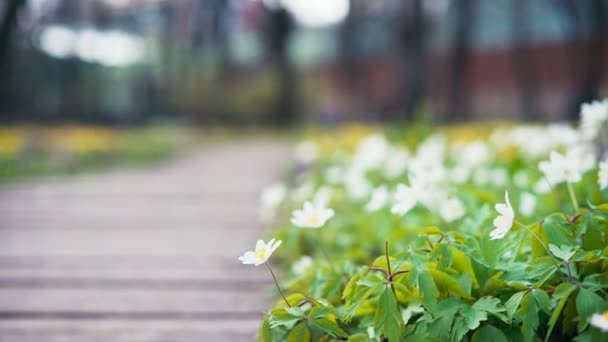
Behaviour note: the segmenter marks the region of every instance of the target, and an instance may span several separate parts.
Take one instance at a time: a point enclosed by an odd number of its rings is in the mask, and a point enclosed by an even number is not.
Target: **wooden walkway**
[[[278,177],[288,149],[276,142],[254,140],[213,146],[152,169],[120,170],[90,175],[50,180],[31,181],[0,187],[0,341],[252,341],[264,310],[269,308],[269,279],[266,270],[240,264],[236,257],[254,247],[256,239],[264,235],[258,219],[258,196],[261,189]]]

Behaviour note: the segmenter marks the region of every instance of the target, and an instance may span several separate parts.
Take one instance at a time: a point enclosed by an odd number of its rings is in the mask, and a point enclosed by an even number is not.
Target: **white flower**
[[[592,168],[595,162],[595,158],[588,148],[583,146],[578,146],[568,150],[566,154],[563,155],[553,150],[550,155],[550,159],[539,163],[539,168],[544,174],[548,181],[552,184],[558,184],[564,182],[575,183],[581,180],[583,174],[591,168]]]
[[[373,191],[371,197],[370,201],[365,205],[365,210],[369,212],[374,212],[379,210],[385,207],[387,203],[389,198],[389,194],[386,186],[380,186]]]
[[[309,164],[313,162],[318,158],[319,152],[317,145],[311,141],[303,141],[296,146],[294,154],[296,162],[304,164]]]
[[[490,239],[493,240],[498,239],[502,239],[510,230],[513,224],[514,218],[514,212],[508,197],[508,191],[505,191],[505,203],[496,204],[495,209],[502,215],[500,215],[494,219],[493,224],[497,228],[490,233]]]
[[[276,209],[281,203],[285,199],[287,192],[286,186],[281,183],[276,183],[264,189],[263,190],[260,196],[260,217],[264,220],[271,220],[274,216]]]
[[[291,222],[295,225],[301,228],[321,228],[330,218],[334,216],[334,210],[321,205],[317,205],[307,201],[304,204],[302,210],[294,210],[292,213],[292,217]]]
[[[600,190],[605,190],[608,186],[608,160],[599,163],[598,179],[599,187],[600,185]]]
[[[592,140],[596,138],[601,130],[601,126],[608,120],[608,99],[604,99],[603,101],[594,101],[590,103],[585,103],[581,105],[581,119],[580,128],[582,137],[587,140]]]
[[[348,172],[345,179],[345,184],[346,191],[350,198],[354,200],[360,200],[367,196],[371,190],[372,186],[367,179],[363,170],[358,168],[351,168]]]
[[[294,263],[292,267],[292,270],[294,274],[299,275],[304,274],[312,264],[313,263],[313,259],[309,256],[302,256],[299,260]]]
[[[480,141],[476,141],[466,145],[463,150],[459,152],[455,159],[459,161],[460,163],[473,168],[483,165],[488,162],[491,158],[492,154],[490,149],[484,142]]]
[[[590,320],[590,324],[593,326],[597,327],[599,329],[603,332],[608,332],[608,311],[604,311],[606,312],[593,314]]]
[[[525,192],[521,194],[519,210],[522,215],[530,217],[534,212],[536,207],[537,201],[535,196],[529,193]]]
[[[386,139],[382,134],[373,134],[363,139],[359,144],[355,153],[353,161],[354,166],[363,170],[368,170],[376,168],[382,165],[385,160],[390,148],[390,145]]]
[[[333,195],[333,193],[332,189],[325,186],[321,186],[316,192],[313,198],[313,204],[314,202],[317,206],[321,206],[324,207],[328,205]]]
[[[453,198],[443,202],[439,208],[439,213],[444,220],[448,222],[451,222],[463,217],[465,213],[465,209],[461,201],[457,198]]]
[[[409,187],[403,184],[398,184],[395,196],[395,203],[391,209],[391,213],[399,215],[404,215],[409,211],[416,205],[417,201],[417,197],[415,192],[412,187]]]
[[[247,251],[237,259],[244,264],[254,264],[256,267],[266,262],[275,250],[280,246],[282,242],[281,240],[276,241],[273,239],[266,243],[262,240],[258,240],[256,244],[255,251]]]
[[[393,179],[398,177],[404,174],[406,170],[409,157],[409,153],[407,149],[403,148],[392,148],[389,153],[384,164],[383,171],[384,176],[389,179]]]
[[[534,185],[534,191],[539,194],[546,194],[550,192],[551,190],[551,186],[549,182],[543,177]]]

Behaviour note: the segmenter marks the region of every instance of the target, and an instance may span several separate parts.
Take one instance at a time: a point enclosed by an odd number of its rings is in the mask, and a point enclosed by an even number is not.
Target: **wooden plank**
[[[140,342],[171,341],[175,342],[186,341],[190,342],[195,341],[253,341],[260,322],[260,318],[246,319],[197,320],[154,319],[144,320],[108,319],[101,320],[85,319],[74,320],[66,319],[24,319],[0,320],[0,341],[7,342],[38,342],[43,341],[52,342],[56,341],[117,342],[125,341]]]
[[[202,318],[216,314],[229,316],[233,313],[237,314],[250,314],[255,315],[263,312],[268,306],[267,300],[262,293],[245,289],[238,291],[230,291],[183,289],[176,291],[169,291],[154,289],[57,289],[19,289],[1,288],[0,293],[0,318],[10,318],[10,313],[22,313],[23,316],[41,314],[52,316],[52,313],[71,313],[75,317],[81,315],[101,318],[115,315],[140,315],[161,316],[198,315]]]
[[[199,229],[162,229],[148,230],[143,233],[141,229],[133,229],[125,228],[120,230],[112,229],[107,230],[99,229],[59,229],[49,230],[41,229],[37,230],[3,229],[0,244],[0,257],[14,255],[37,255],[94,256],[98,255],[131,256],[141,256],[145,255],[158,256],[190,256],[194,258],[219,257],[234,258],[234,260],[245,251],[252,249],[260,233],[256,230],[240,230],[238,239],[228,238],[229,233],[224,229],[203,229],[204,226]]]

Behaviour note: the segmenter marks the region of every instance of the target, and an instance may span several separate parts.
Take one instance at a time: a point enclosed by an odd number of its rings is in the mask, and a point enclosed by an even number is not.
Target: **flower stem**
[[[544,242],[540,237],[525,225],[515,220],[514,222],[518,224],[530,233],[543,247],[550,257],[552,261],[558,272],[559,273],[563,273],[553,255]]]
[[[291,306],[287,300],[287,299],[283,293],[279,285],[275,275],[272,269],[268,263],[267,262],[265,263],[271,274],[278,291],[288,307],[292,307]]]
[[[571,200],[576,213],[579,209],[578,203],[573,189],[572,183],[568,182],[567,181],[567,186],[569,194]]]
[[[389,257],[389,243],[387,239],[385,242],[385,253],[386,257],[387,267],[389,274],[392,274],[392,272]]]

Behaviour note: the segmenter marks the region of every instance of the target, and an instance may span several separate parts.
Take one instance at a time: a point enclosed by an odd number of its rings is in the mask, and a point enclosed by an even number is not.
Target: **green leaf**
[[[538,279],[539,284],[543,284],[555,274],[557,270],[553,262],[549,256],[545,256],[543,257],[538,257],[529,262],[528,266],[526,269],[530,278]]]
[[[532,342],[536,335],[536,331],[539,325],[539,320],[538,311],[539,311],[536,300],[533,299],[531,293],[529,293],[523,298],[520,312],[519,310],[522,322],[522,328],[521,328],[524,338],[524,342]]]
[[[396,299],[389,286],[387,286],[379,298],[378,307],[374,321],[375,323],[375,328],[379,331],[383,331],[384,335],[388,338],[390,342],[395,341],[399,341],[401,334],[401,326],[403,323]]]
[[[379,287],[385,285],[381,285],[378,287],[369,288],[364,286],[358,286],[353,296],[348,299],[345,304],[344,311],[344,320],[348,322],[355,314],[360,305],[366,300],[375,292],[379,289]]]
[[[452,253],[453,266],[456,270],[467,273],[471,278],[474,285],[478,285],[478,281],[474,271],[472,265],[470,258],[462,251],[450,245],[450,249]]]
[[[310,332],[308,328],[305,323],[306,322],[301,322],[293,328],[287,337],[287,342],[306,342],[306,341],[310,342],[311,340],[310,336]]]
[[[351,336],[348,338],[347,342],[368,342],[370,341],[366,334],[359,333]]]
[[[460,315],[464,317],[466,322],[466,325],[469,330],[473,330],[479,327],[481,322],[487,320],[487,314],[485,311],[472,307],[473,306],[464,305],[460,311]]]
[[[522,292],[515,293],[505,304],[505,306],[507,310],[508,317],[512,320],[516,311],[517,311],[524,296],[527,292],[528,291],[520,291]]]
[[[576,253],[575,248],[576,247],[571,246],[567,246],[563,245],[559,247],[553,244],[549,244],[548,246],[549,250],[553,253],[554,256],[564,261],[569,261],[572,256]]]
[[[321,318],[329,316],[331,313],[331,308],[328,307],[318,306],[311,309],[307,316],[311,319]]]
[[[576,299],[576,307],[578,314],[579,318],[578,327],[578,331],[581,332],[587,327],[588,321],[592,314],[600,312],[604,310],[606,306],[606,303],[604,299],[592,291],[584,288],[581,288],[578,293]]]
[[[312,319],[312,323],[320,329],[329,334],[335,337],[344,337],[348,335],[338,326],[334,316],[332,315],[324,318]]]
[[[296,322],[302,319],[302,317],[293,315],[285,310],[285,308],[280,308],[272,311],[269,318],[269,323],[271,328],[275,328],[279,326],[284,326],[288,328],[288,329],[292,327]]]
[[[549,296],[545,291],[538,289],[533,289],[531,293],[537,303],[539,308],[545,312],[545,313],[550,314],[551,309],[551,305]]]
[[[548,341],[551,334],[569,297],[572,292],[576,289],[575,285],[568,283],[561,283],[556,289],[553,296],[554,299],[560,299],[552,313],[548,322],[548,328],[547,335],[544,341]]]
[[[431,275],[428,271],[424,271],[419,274],[418,279],[418,284],[421,292],[422,298],[423,303],[426,309],[432,313],[434,313],[437,300],[439,293]]]
[[[569,225],[567,217],[561,213],[557,213],[547,216],[543,221],[542,227],[544,234],[547,238],[548,242],[557,246],[567,245],[574,245],[576,244],[570,230],[566,228],[568,224]]]
[[[488,296],[481,298],[473,304],[473,308],[487,312],[497,317],[506,323],[509,323],[509,319],[502,313],[506,311],[506,308],[502,306],[500,300],[497,298],[495,298]]]
[[[261,327],[258,331],[258,340],[262,341],[263,342],[273,342],[274,340],[270,326],[268,318],[266,318],[262,323]]]
[[[472,337],[472,342],[508,342],[506,337],[501,330],[491,325],[484,325],[475,332]]]
[[[452,295],[458,296],[467,299],[473,299],[470,295],[464,291],[456,279],[446,273],[432,269],[428,269],[433,278],[434,283],[439,289]]]

